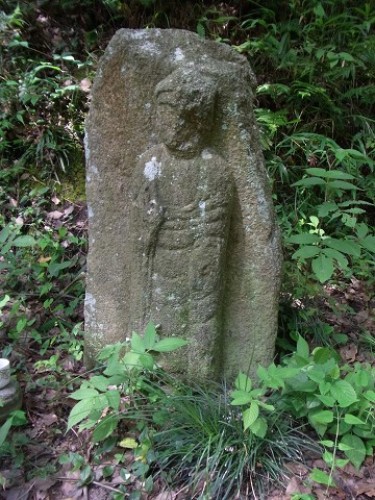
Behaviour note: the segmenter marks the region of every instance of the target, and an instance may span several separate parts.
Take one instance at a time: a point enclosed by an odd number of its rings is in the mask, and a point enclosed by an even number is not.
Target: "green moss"
[[[66,173],[60,176],[60,181],[61,183],[58,189],[58,193],[65,198],[73,202],[86,200],[85,183],[85,167],[83,155],[79,154],[75,159],[70,165]]]

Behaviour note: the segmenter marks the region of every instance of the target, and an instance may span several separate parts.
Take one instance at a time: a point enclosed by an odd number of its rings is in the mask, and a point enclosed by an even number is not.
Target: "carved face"
[[[210,124],[206,122],[211,118],[208,116],[202,116],[200,108],[192,108],[188,106],[184,106],[183,103],[175,103],[172,97],[168,102],[169,94],[165,93],[162,101],[157,103],[158,125],[158,134],[160,141],[164,143],[170,150],[185,153],[199,152],[203,148],[205,140],[204,133],[205,129],[210,129]]]
[[[208,133],[212,127],[216,94],[216,87],[211,78],[203,76],[196,72],[179,69],[158,84],[156,88],[157,114],[157,123],[159,139],[173,152],[177,152],[181,154],[192,154],[200,152],[208,141]]]

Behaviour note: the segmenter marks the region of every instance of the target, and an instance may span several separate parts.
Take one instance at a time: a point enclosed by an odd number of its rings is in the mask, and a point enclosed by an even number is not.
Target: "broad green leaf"
[[[313,424],[325,424],[332,423],[334,418],[334,416],[333,411],[329,410],[322,410],[315,413],[313,413],[309,414],[309,418]]]
[[[336,170],[332,170],[327,172],[327,176],[326,177],[330,179],[345,180],[352,180],[356,179],[355,176],[352,175],[345,172],[343,172]],[[332,183],[329,184],[332,185]]]
[[[319,384],[319,390],[321,395],[325,395],[328,393],[331,386],[331,383],[324,380],[320,383]]]
[[[265,437],[267,432],[268,426],[267,421],[262,417],[260,415],[250,427],[250,430],[258,437],[263,438]]]
[[[320,2],[316,4],[313,9],[314,14],[319,18],[324,18],[326,15],[323,5]]]
[[[258,401],[259,406],[267,411],[273,412],[274,410],[275,412],[275,406],[274,406],[270,404],[265,403],[261,401]]]
[[[155,325],[151,322],[149,322],[146,327],[144,335],[144,346],[146,350],[150,350],[154,347],[156,340],[156,332]]]
[[[149,353],[147,352],[139,355],[139,360],[143,367],[144,368],[147,370],[151,370],[154,368],[155,362],[154,364],[154,359],[152,355]]]
[[[107,366],[103,373],[108,376],[118,375],[119,374],[124,373],[124,363],[116,358],[117,357],[112,357],[110,358],[109,358]],[[131,353],[126,353],[129,354]]]
[[[318,206],[318,216],[321,217],[326,217],[330,213],[336,210],[337,210],[338,207],[336,203],[332,202],[324,202],[324,203]]]
[[[187,345],[189,343],[185,340],[180,338],[174,337],[168,337],[170,338],[165,338],[156,343],[154,347],[153,348],[154,351],[159,352],[170,352]]]
[[[336,401],[336,399],[331,396],[327,395],[319,394],[321,395],[317,395],[317,397],[324,405],[328,407],[332,407],[335,405]]]
[[[92,435],[92,441],[95,443],[102,441],[111,435],[114,431],[118,425],[118,421],[117,417],[113,415],[109,415],[97,424],[94,431]]]
[[[90,385],[97,389],[101,392],[105,392],[107,390],[108,386],[110,383],[107,377],[106,377],[102,375],[97,375],[90,378]]]
[[[293,186],[291,187],[309,187],[319,185],[325,186],[327,182],[323,179],[319,177],[309,177],[300,180],[291,185]]]
[[[311,168],[307,168],[306,171],[309,175],[320,177],[324,177],[323,178],[327,177],[327,173],[328,171],[322,168],[317,168],[313,167]]]
[[[340,252],[359,257],[361,253],[361,249],[360,245],[352,241],[343,239],[338,239],[328,238],[324,240],[324,244],[329,247],[337,250]]]
[[[245,374],[241,372],[240,372],[237,377],[235,381],[235,387],[240,390],[245,391],[250,391],[252,387],[252,382],[250,378]]]
[[[366,447],[363,441],[360,437],[350,434],[346,434],[341,438],[341,443],[350,447],[351,448],[343,451],[347,457],[356,468],[359,469],[363,462],[366,456]]]
[[[126,353],[124,357],[124,363],[126,367],[131,369],[136,368],[142,368],[142,366],[140,362],[140,354],[131,351],[131,352]]]
[[[308,370],[307,374],[310,379],[316,382],[320,385],[325,379],[325,374],[323,370],[318,366],[313,366],[312,368]]]
[[[1,230],[0,235],[0,244],[4,243],[8,238],[11,233],[11,230],[9,226],[6,226]]]
[[[305,359],[308,359],[309,357],[309,348],[308,344],[304,338],[300,335],[298,336],[297,345],[297,351],[296,351],[299,356]]]
[[[252,401],[249,408],[244,411],[243,414],[243,420],[244,430],[248,430],[247,429],[252,426],[257,419],[259,415],[259,407],[257,402],[256,401]]]
[[[346,414],[344,418],[344,420],[347,424],[356,425],[364,425],[367,423],[362,420],[354,415],[350,414]]]
[[[66,260],[68,261],[58,262],[52,262],[49,264],[47,269],[49,274],[53,277],[57,277],[60,273],[61,271],[70,267],[74,264],[74,261],[70,260]]]
[[[352,208],[350,208],[345,210],[345,213],[347,213],[351,215],[360,215],[367,212],[366,211],[366,210],[356,207]]]
[[[334,441],[330,440],[324,440],[320,441],[320,443],[321,444],[326,447],[334,447]]]
[[[344,254],[340,252],[337,250],[330,248],[325,248],[321,250],[323,254],[332,259],[335,259],[342,269],[346,269],[348,266],[348,261]]]
[[[296,244],[307,245],[311,244],[318,243],[322,240],[321,239],[318,235],[314,234],[306,233],[301,234],[293,235],[288,238],[288,242]]]
[[[370,390],[368,391],[367,391],[363,394],[364,396],[367,400],[372,402],[375,403],[375,392],[371,390]]]
[[[23,236],[19,236],[13,240],[12,245],[18,247],[30,247],[36,245],[37,242],[36,241],[32,236],[26,235],[21,235]]]
[[[320,168],[309,168],[305,171],[311,175],[328,179],[329,179],[352,180],[356,178],[352,175],[338,170],[327,170]]]
[[[360,369],[355,373],[354,377],[355,383],[361,387],[367,387],[370,383],[372,381],[372,377],[370,376],[370,372],[363,369]]]
[[[375,236],[369,236],[371,235],[367,236],[362,240],[361,239],[361,244],[363,247],[371,252],[375,253]]]
[[[137,441],[133,438],[128,437],[121,440],[118,444],[120,447],[128,449],[135,449],[139,446],[138,445]]]
[[[98,392],[96,389],[88,388],[81,388],[76,391],[72,393],[69,397],[76,400],[83,400],[88,398],[92,398],[100,394]]]
[[[248,392],[241,390],[236,390],[231,393],[232,401],[231,400],[231,405],[242,405],[250,403],[253,399],[253,395]]]
[[[314,273],[320,282],[323,283],[330,279],[333,274],[334,270],[333,259],[322,254],[321,253],[318,257],[312,260],[312,269]]]
[[[299,248],[292,256],[293,259],[301,258],[304,259],[312,258],[313,257],[320,253],[321,249],[317,246],[311,246],[307,245]]]
[[[20,426],[24,425],[28,423],[28,420],[24,411],[22,410],[16,410],[11,412],[12,426]]]
[[[327,185],[327,188],[331,189],[354,190],[358,190],[359,188],[353,184],[345,181],[339,180],[332,180],[334,181],[330,181]]]
[[[318,347],[314,349],[313,354],[313,358],[316,364],[325,364],[328,360],[332,359],[336,359],[335,357],[335,353],[332,349],[325,347]]]
[[[0,301],[0,310],[10,301],[10,297],[9,295],[5,295]]]
[[[349,460],[345,459],[341,459],[336,457],[335,464],[336,466],[340,468],[344,468],[349,462]]]
[[[334,457],[333,453],[327,450],[325,450],[323,454],[323,459],[327,465],[331,466],[333,462],[334,458]]]
[[[344,408],[348,407],[355,402],[358,401],[357,395],[355,390],[351,384],[345,380],[336,380],[332,385],[330,390],[331,394],[335,397],[338,402],[340,407]]]
[[[369,229],[368,225],[364,223],[359,223],[358,225],[357,223],[356,229],[358,238],[361,239],[365,238],[368,233]]]
[[[12,417],[9,417],[5,422],[0,428],[0,447],[2,446],[6,439],[10,429],[12,425]]]
[[[146,352],[145,351],[145,346],[144,339],[137,333],[133,331],[132,333],[131,342],[131,347],[134,352],[138,354]]]
[[[335,486],[335,484],[333,478],[329,475],[323,471],[319,469],[313,469],[309,475],[310,479],[320,484],[323,484],[327,486]]]
[[[89,416],[95,405],[95,398],[87,398],[78,402],[72,409],[69,415],[67,427],[67,430],[69,430],[80,422],[84,419]]]
[[[114,389],[106,392],[105,395],[107,399],[109,407],[116,411],[119,409],[120,403],[120,393],[118,390]]]

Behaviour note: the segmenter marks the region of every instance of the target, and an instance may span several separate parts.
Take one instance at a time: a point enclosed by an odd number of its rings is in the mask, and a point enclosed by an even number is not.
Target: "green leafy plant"
[[[147,373],[156,369],[155,353],[164,353],[173,351],[187,344],[184,340],[174,337],[159,339],[154,325],[150,322],[147,326],[143,337],[134,331],[130,340],[130,349],[128,343],[119,343],[103,349],[100,354],[98,360],[107,364],[102,374],[94,376],[83,382],[79,390],[74,392],[70,397],[78,401],[70,413],[68,421],[68,430],[80,423],[79,429],[89,429],[95,427],[92,438],[94,442],[102,441],[113,433],[122,417],[122,412],[120,408],[123,403],[121,399],[123,395],[131,396],[138,391],[147,390],[151,387],[147,382]],[[110,410],[106,417],[102,419],[102,413],[105,409]],[[128,403],[132,404],[131,397]],[[124,355],[120,354],[127,351]]]
[[[237,378],[232,408],[228,403],[224,387],[201,387],[181,382],[157,367],[155,354],[169,352],[186,344],[183,340],[173,337],[159,340],[154,324],[149,324],[143,336],[133,332],[129,343],[121,343],[104,348],[98,359],[105,364],[103,373],[83,382],[80,388],[71,395],[77,402],[70,412],[68,423],[68,430],[77,425],[79,430],[92,429],[92,442],[97,443],[112,443],[133,450],[135,461],[133,473],[141,474],[143,482],[150,482],[147,488],[152,488],[152,482],[159,478],[168,483],[179,484],[191,495],[201,494],[228,498],[244,489],[249,480],[254,479],[256,489],[262,488],[264,469],[273,482],[283,476],[283,461],[300,459],[303,449],[318,449],[312,442],[297,429],[293,428],[292,422],[283,412],[275,413],[272,405],[264,402],[265,392],[261,389],[251,389],[250,380],[242,374]],[[244,424],[237,406],[250,402],[250,409],[244,411]]]
[[[287,2],[279,12],[274,3],[251,4],[236,32],[235,39],[242,31],[247,38],[236,46],[241,53],[247,54],[260,80],[257,90],[257,103],[256,116],[261,129],[261,137],[269,170],[274,183],[275,201],[287,249],[299,266],[287,263],[285,267],[291,279],[288,284],[296,287],[292,295],[299,297],[302,289],[312,291],[311,280],[323,283],[338,277],[345,279],[352,275],[367,276],[373,271],[374,241],[371,219],[374,190],[373,184],[375,133],[373,114],[373,93],[369,79],[374,70],[374,59],[367,56],[369,47],[374,44],[373,30],[375,17],[374,7],[369,3],[361,4],[356,1],[350,13],[340,2],[315,0],[309,3]]]
[[[246,393],[250,407],[244,410],[242,416],[244,424],[250,432],[254,432],[251,425],[258,421],[260,408],[264,408],[268,411],[285,411],[298,419],[305,418],[321,438],[321,444],[327,448],[322,457],[333,470],[337,466],[341,467],[350,461],[355,467],[359,468],[367,455],[372,455],[374,445],[375,413],[374,370],[369,367],[357,364],[353,367],[340,367],[337,354],[329,348],[318,347],[311,353],[305,340],[299,336],[296,351],[280,365],[273,364],[266,368],[260,367],[257,372],[262,385],[257,393],[264,395],[266,391],[272,390],[273,394],[267,400],[267,406],[254,402],[251,385],[242,374],[243,399],[234,403],[246,402]],[[313,479],[323,481],[323,471],[313,473]],[[347,459],[337,458],[337,451],[343,452]],[[326,478],[326,484],[330,485],[331,479]],[[237,398],[236,392],[231,396]]]
[[[15,428],[22,426],[27,424],[27,419],[24,411],[20,410],[17,410],[10,413],[10,414],[0,428],[0,458],[11,457],[15,466],[18,466],[22,464],[24,459],[22,448],[26,441],[22,434],[23,433],[13,432]],[[0,479],[1,481],[1,474]]]
[[[186,491],[188,497],[203,496],[226,499],[233,498],[251,490],[254,496],[266,497],[268,489],[273,483],[281,481],[286,476],[285,463],[291,461],[301,461],[308,450],[316,453],[319,448],[315,443],[294,426],[293,421],[283,412],[270,412],[271,405],[263,404],[258,393],[248,391],[252,398],[249,408],[245,410],[242,419],[238,404],[242,395],[242,388],[234,390],[236,406],[229,405],[226,387],[206,388],[182,385],[177,391],[160,400],[159,411],[151,412],[155,405],[150,402],[145,408],[144,415],[148,416],[148,423],[151,454],[148,460],[154,470],[154,478],[161,477],[174,488],[177,484]],[[250,415],[256,413],[255,405],[266,410],[264,417],[257,417]],[[237,386],[242,387],[243,375],[237,381]]]

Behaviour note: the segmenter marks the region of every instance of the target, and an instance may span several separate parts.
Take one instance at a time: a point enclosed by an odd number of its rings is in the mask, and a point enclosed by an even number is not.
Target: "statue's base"
[[[11,380],[8,385],[0,389],[0,422],[5,421],[9,414],[13,411],[21,408],[22,402],[22,396],[19,384],[16,380]]]

